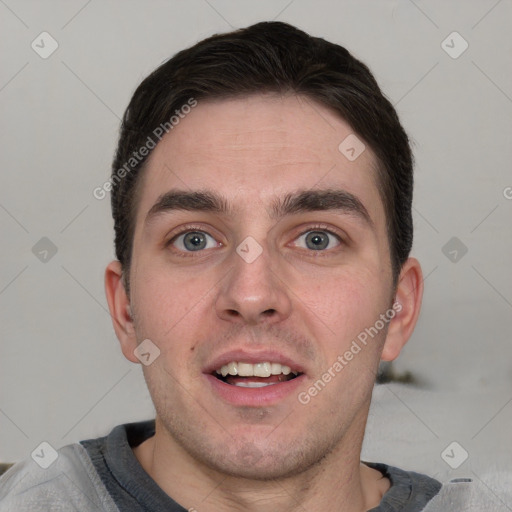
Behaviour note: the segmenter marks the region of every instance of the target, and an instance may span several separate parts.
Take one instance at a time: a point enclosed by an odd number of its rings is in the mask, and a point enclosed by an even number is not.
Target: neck
[[[135,455],[145,470],[166,493],[188,510],[199,510],[203,512],[266,512],[271,509],[289,512],[299,510],[320,511],[363,512],[377,506],[390,485],[389,481],[379,472],[360,463],[360,453],[364,431],[365,416],[362,425],[354,425],[341,442],[317,464],[300,473],[278,479],[266,481],[241,478],[224,474],[204,465],[193,458],[169,435],[157,417],[155,435],[134,449]]]

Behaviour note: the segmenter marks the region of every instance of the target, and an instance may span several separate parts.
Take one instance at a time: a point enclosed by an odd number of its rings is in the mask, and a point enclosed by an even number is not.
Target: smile
[[[284,365],[280,363],[265,361],[267,362],[250,363],[232,361],[215,370],[213,375],[218,379],[228,384],[235,386],[249,388],[260,388],[286,382],[292,380],[301,374],[300,372],[292,370],[290,366]]]

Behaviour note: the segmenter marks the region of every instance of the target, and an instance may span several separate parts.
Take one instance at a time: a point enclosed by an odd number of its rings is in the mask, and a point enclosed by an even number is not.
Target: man
[[[443,485],[430,477],[380,464],[359,461],[365,426],[379,362],[395,360],[412,333],[420,310],[423,285],[419,261],[409,257],[412,241],[412,158],[408,141],[395,112],[366,67],[342,48],[282,23],[260,23],[246,29],[212,37],[172,57],[142,82],[126,110],[110,182],[94,194],[111,190],[117,260],[108,265],[105,278],[106,293],[115,330],[125,357],[142,367],[156,411],[156,420],[116,427],[108,436],[61,448],[57,461],[45,471],[28,461],[17,465],[3,476],[0,510],[300,511],[421,511],[472,510],[471,483]]]

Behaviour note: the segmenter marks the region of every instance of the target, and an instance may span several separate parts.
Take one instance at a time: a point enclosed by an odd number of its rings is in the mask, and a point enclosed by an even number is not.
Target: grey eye
[[[199,251],[208,248],[214,247],[217,245],[215,239],[206,233],[199,231],[188,231],[177,236],[173,243],[175,247],[181,250],[190,252],[195,251]]]
[[[321,232],[314,231],[307,234],[306,239],[306,244],[310,249],[317,250],[325,249],[329,243],[329,239],[327,235]]]
[[[183,241],[184,245],[187,250],[196,251],[202,249],[206,246],[206,239],[203,233],[197,232],[193,232],[185,234]]]
[[[304,247],[311,250],[319,251],[339,245],[339,240],[337,236],[327,231],[317,231],[313,230],[302,234],[297,240],[302,243],[298,246]]]

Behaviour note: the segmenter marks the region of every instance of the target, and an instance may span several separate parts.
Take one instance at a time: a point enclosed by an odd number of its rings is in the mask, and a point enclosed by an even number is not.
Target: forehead
[[[337,113],[303,96],[255,95],[241,98],[201,102],[166,135],[153,151],[148,161],[141,185],[138,224],[162,194],[172,189],[191,191],[202,190],[214,190],[229,201],[237,215],[254,210],[258,204],[266,207],[278,197],[295,190],[322,189],[331,188],[344,190],[358,197],[365,206],[373,219],[384,219],[384,213],[377,186],[375,157],[368,145],[356,159],[350,159],[339,148],[345,139],[359,145],[354,148],[359,151],[364,143],[356,138],[351,128]]]

